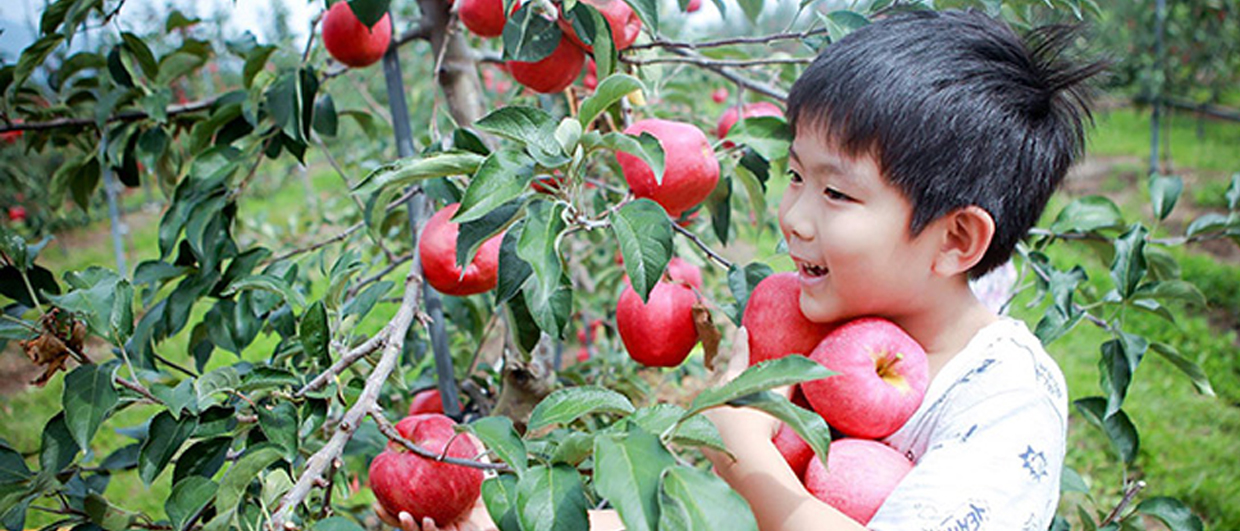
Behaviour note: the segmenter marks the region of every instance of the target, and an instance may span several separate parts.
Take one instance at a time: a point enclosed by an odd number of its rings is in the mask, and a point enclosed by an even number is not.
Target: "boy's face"
[[[792,179],[780,205],[779,222],[801,281],[800,307],[808,319],[818,322],[834,322],[867,315],[874,315],[896,320],[917,310],[925,301],[924,288],[931,279],[931,268],[936,250],[933,223],[914,238],[910,234],[911,204],[900,191],[884,180],[873,156],[847,157],[821,133],[803,128],[798,132],[792,145],[789,166]]]

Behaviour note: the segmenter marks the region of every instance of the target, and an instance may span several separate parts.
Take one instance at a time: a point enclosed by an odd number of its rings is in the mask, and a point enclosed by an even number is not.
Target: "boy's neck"
[[[939,369],[958,354],[982,328],[1000,319],[976,298],[965,282],[927,297],[928,302],[922,310],[900,317],[894,320],[925,348],[929,362],[931,380],[938,373]]]

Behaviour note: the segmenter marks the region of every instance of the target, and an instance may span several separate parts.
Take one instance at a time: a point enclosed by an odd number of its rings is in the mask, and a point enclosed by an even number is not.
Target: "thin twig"
[[[399,444],[413,453],[425,458],[446,463],[484,470],[490,470],[500,472],[513,472],[509,466],[503,463],[489,463],[468,459],[455,458],[446,456],[446,445],[444,453],[437,453],[417,445],[402,436],[388,420],[383,415],[381,410],[376,405],[371,411],[371,418],[374,419],[380,431],[390,440]]]
[[[725,67],[707,64],[701,66],[707,70],[711,71],[747,90],[751,90],[782,102],[786,102],[787,98],[787,92],[764,83],[759,82],[740,75]],[[677,49],[670,49],[667,51],[687,57],[696,57],[701,58],[701,55],[689,50]]]
[[[800,40],[812,36],[823,34],[829,31],[825,28],[816,29],[798,32],[789,32],[756,37],[736,37],[696,43],[659,40],[644,44],[636,44],[629,47],[630,50],[635,50],[659,48],[681,48],[695,50],[699,49],[752,44],[769,44],[773,42],[784,40]]]
[[[385,342],[382,356],[367,378],[364,388],[353,406],[347,411],[329,440],[316,452],[307,459],[305,468],[292,488],[282,497],[272,518],[272,529],[283,530],[293,528],[292,517],[297,507],[301,505],[324,472],[343,452],[345,444],[350,440],[364,418],[374,407],[381,388],[395,368],[403,348],[407,332],[420,306],[421,277],[412,272],[406,277],[404,298],[398,312],[385,328],[389,340]]]
[[[331,379],[358,360],[385,346],[389,337],[391,324],[390,324],[365,342],[349,351],[329,367],[300,389],[293,396],[300,398],[309,392],[314,391],[322,387]]]
[[[196,378],[200,377],[195,372],[176,363],[156,353],[152,352],[151,355],[158,361],[191,377]]]
[[[708,246],[694,233],[676,223],[672,222],[672,227],[675,231],[688,238],[708,255],[712,259],[725,269],[730,269],[733,264],[728,260]]]
[[[152,401],[157,404],[163,404],[163,402],[156,397],[148,390],[143,386],[137,383],[130,381],[118,376],[113,378],[114,382],[141,395],[145,398]]]
[[[364,227],[364,223],[358,222],[340,233],[326,240],[318,242],[306,247],[292,250],[266,261],[268,263],[278,262],[304,253],[311,252],[326,246],[343,240]]]
[[[1114,522],[1131,503],[1138,493],[1146,487],[1146,482],[1142,480],[1138,480],[1128,486],[1120,502],[1099,525],[1100,529]]]
[[[323,141],[318,135],[314,135],[314,139],[321,151],[325,156],[329,163],[335,170],[348,189],[352,189],[353,185],[341,166],[332,155]],[[381,238],[373,238],[373,240],[389,261],[393,260],[394,255],[390,249],[384,244]],[[353,194],[349,194],[360,210],[365,211],[365,205],[357,195]]]
[[[395,259],[386,267],[370,277],[365,278],[353,285],[346,291],[345,300],[350,299],[364,287],[381,279],[400,265],[413,259],[413,253],[407,253]]]
[[[756,66],[810,64],[814,58],[768,58],[737,60],[712,59],[689,57],[659,57],[643,59],[625,56],[621,58],[621,62],[637,65],[645,65],[666,63],[673,64],[688,64],[705,67],[720,67],[743,68]]]

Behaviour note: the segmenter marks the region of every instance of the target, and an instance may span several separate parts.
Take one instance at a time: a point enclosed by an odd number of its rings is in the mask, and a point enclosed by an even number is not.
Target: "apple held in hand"
[[[411,416],[420,414],[433,413],[443,414],[444,412],[440,392],[434,388],[421,391],[415,394],[411,402],[408,413]]]
[[[553,52],[541,60],[532,62],[510,61],[506,63],[513,78],[518,82],[536,92],[547,94],[561,92],[575,80],[581,72],[585,64],[586,57],[584,52],[568,38],[562,35],[559,43]]]
[[[391,40],[392,26],[390,15],[385,14],[373,28],[367,28],[355,15],[347,1],[342,0],[332,5],[323,20],[322,35],[325,48],[336,60],[351,67],[365,67],[377,62],[385,53]]]
[[[377,500],[388,513],[396,517],[403,510],[413,516],[415,522],[421,522],[425,516],[432,518],[438,526],[443,526],[461,518],[469,512],[479,497],[483,474],[479,469],[437,461],[420,456],[393,442],[389,442],[386,449],[372,460],[369,469],[369,483]],[[472,460],[480,450],[467,436],[455,436],[455,422],[441,414],[425,414],[405,417],[395,427],[401,435],[418,446],[441,455],[447,446],[446,456]]]
[[[673,367],[681,364],[698,341],[698,335],[693,319],[693,306],[697,298],[691,289],[682,284],[659,281],[653,288],[645,305],[630,285],[626,286],[618,301],[616,312],[616,327],[628,353],[632,359],[646,366]]]
[[[804,483],[811,494],[863,525],[870,521],[888,496],[913,467],[912,463],[897,451],[880,442],[861,439],[839,439],[830,444],[826,469],[820,459],[810,459],[805,472]]]
[[[687,123],[658,119],[646,119],[637,122],[625,129],[624,133],[635,136],[645,132],[657,138],[664,152],[665,170],[661,185],[657,182],[650,166],[639,157],[618,151],[616,156],[626,181],[636,197],[648,198],[660,204],[674,218],[705,200],[714,189],[719,179],[720,168],[709,142],[703,132],[695,126]]]
[[[808,320],[800,310],[800,286],[796,272],[775,273],[762,280],[751,292],[742,317],[742,324],[749,333],[749,362],[751,366],[761,362],[793,354],[809,355],[819,343],[834,327],[830,324],[818,323]]]
[[[806,470],[809,462],[814,456],[813,449],[785,423],[781,423],[777,432],[772,441],[776,448],[799,478],[804,481]]]
[[[497,235],[483,243],[472,260],[465,268],[463,273],[456,261],[457,240],[459,233],[459,224],[448,221],[459,208],[459,203],[453,203],[436,212],[428,221],[419,242],[419,253],[425,279],[434,288],[444,294],[459,296],[466,296],[484,292],[495,287],[497,283],[499,250],[502,238]]]
[[[829,425],[850,436],[869,439],[881,439],[897,431],[920,406],[928,384],[928,363],[923,348],[897,325],[885,319],[866,317],[847,322],[828,334],[813,351],[810,357],[837,374],[823,379],[802,383],[801,387],[810,403]]]

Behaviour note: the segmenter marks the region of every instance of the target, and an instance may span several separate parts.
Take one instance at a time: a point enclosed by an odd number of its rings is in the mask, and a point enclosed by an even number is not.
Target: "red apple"
[[[539,93],[558,93],[570,85],[579,75],[585,63],[585,53],[569,39],[562,37],[556,49],[548,56],[536,62],[509,61],[507,65],[513,78],[523,85]]]
[[[598,84],[597,71],[597,66],[592,57],[587,59],[585,74],[582,81],[582,86],[588,90],[592,91],[596,89]]]
[[[502,238],[498,235],[486,241],[478,250],[473,259],[465,268],[463,273],[456,261],[457,238],[459,233],[459,224],[448,221],[459,208],[459,203],[453,203],[436,212],[428,221],[419,242],[419,253],[425,279],[434,288],[444,294],[459,296],[465,296],[485,292],[495,287],[497,283],[499,250]]]
[[[820,459],[810,459],[805,474],[804,483],[811,494],[863,525],[869,522],[885,500],[914,465],[903,455],[880,442],[861,439],[841,439],[831,442],[825,469]]]
[[[870,439],[879,439],[889,436],[902,426],[921,404],[928,384],[928,363],[923,348],[897,325],[885,319],[866,317],[847,322],[828,334],[809,356],[836,374],[827,378],[803,383],[802,388],[810,403],[829,425],[849,436]]]
[[[712,100],[716,103],[724,103],[729,96],[729,92],[727,88],[719,87],[712,92],[711,95]]]
[[[410,416],[420,414],[433,413],[444,414],[440,392],[436,388],[427,389],[415,394],[411,402],[408,413]]]
[[[800,310],[800,285],[796,272],[785,272],[770,275],[761,281],[751,292],[742,317],[742,324],[749,333],[749,361],[751,366],[761,362],[793,354],[809,355],[819,343],[834,327],[830,324],[818,323],[808,320]]]
[[[23,206],[17,205],[8,208],[7,215],[10,222],[22,222],[26,220],[27,212]]]
[[[386,449],[372,460],[369,470],[369,485],[385,511],[394,516],[403,511],[410,513],[416,522],[420,522],[426,517],[431,517],[440,528],[457,520],[469,513],[479,496],[484,474],[479,469],[446,463],[422,457],[393,442],[389,442]],[[457,436],[454,430],[455,422],[441,414],[424,414],[406,417],[395,426],[401,435],[415,444],[438,454],[446,452],[448,457],[472,459],[479,453],[479,449],[467,436]]]
[[[767,116],[783,117],[783,111],[777,106],[769,102],[761,101],[745,104],[740,111],[736,106],[729,107],[721,116],[717,124],[716,131],[717,138],[721,139],[725,138],[730,130],[737,121],[744,118]],[[730,147],[733,145],[731,142],[725,142],[724,147]]]
[[[699,290],[702,290],[702,273],[700,268],[678,257],[672,257],[669,261],[666,268],[667,274],[673,281],[678,281],[683,282]]]
[[[702,5],[702,0],[689,0],[689,1],[686,7],[686,12],[691,13],[698,11]]]
[[[23,136],[24,130],[17,130],[15,131],[11,131],[0,133],[0,141],[10,145],[15,144]],[[20,119],[13,119],[10,124],[16,125],[24,122]]]
[[[697,298],[691,289],[681,284],[659,281],[650,292],[647,303],[643,304],[637,293],[627,284],[619,299],[616,311],[616,326],[625,347],[632,359],[646,366],[673,367],[683,362],[699,339],[693,319],[692,308]]]
[[[498,37],[502,34],[506,19],[503,9],[503,0],[463,0],[457,9],[458,17],[468,30],[481,37]],[[514,11],[517,7],[517,3],[514,3]]]
[[[793,430],[786,424],[782,423],[772,440],[776,448],[799,478],[804,481],[806,469],[809,462],[814,456],[812,448]]]
[[[664,151],[665,170],[661,184],[657,183],[651,167],[639,157],[618,151],[616,156],[625,178],[635,196],[650,199],[660,204],[674,218],[702,202],[715,188],[719,178],[720,168],[710,144],[700,129],[687,123],[658,119],[647,119],[636,122],[624,130],[626,134],[637,136],[644,132],[657,138]]]
[[[337,61],[352,67],[365,67],[378,61],[385,53],[391,40],[392,26],[390,15],[385,14],[373,28],[368,28],[358,20],[347,1],[342,0],[332,5],[323,20],[322,35],[325,48]]]
[[[624,0],[579,0],[597,9],[607,22],[610,29],[615,47],[617,51],[626,49],[632,45],[639,35],[642,25],[640,18]],[[577,45],[589,53],[593,53],[593,46],[586,45],[577,35],[570,21],[562,16],[556,20],[564,34]]]

